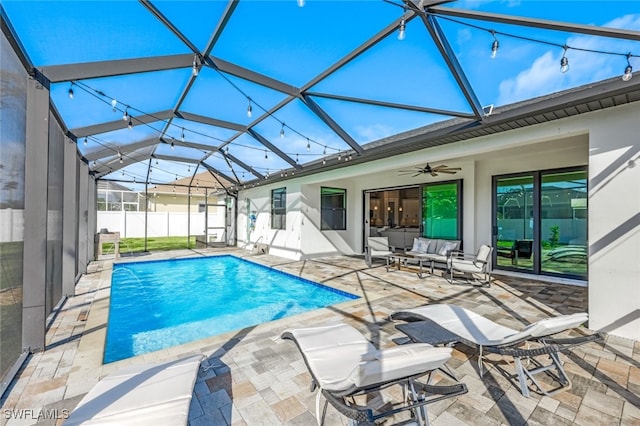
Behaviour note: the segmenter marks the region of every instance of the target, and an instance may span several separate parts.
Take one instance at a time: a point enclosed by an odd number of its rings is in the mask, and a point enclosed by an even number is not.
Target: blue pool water
[[[357,298],[353,295],[248,261],[229,255],[197,258],[115,264],[112,275],[111,298],[104,357],[104,363],[110,362],[277,319]]]

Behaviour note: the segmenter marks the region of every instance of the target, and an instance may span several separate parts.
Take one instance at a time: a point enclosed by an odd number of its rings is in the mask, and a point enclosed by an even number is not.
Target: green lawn
[[[6,372],[13,364],[22,350],[22,293],[23,271],[23,242],[6,242],[0,244],[0,364],[0,376],[4,376]]]
[[[179,236],[177,237],[153,237],[147,239],[147,251],[153,252],[188,248],[186,236]],[[145,252],[144,238],[124,238],[120,240],[120,254]],[[103,243],[103,253],[113,253],[113,243]],[[191,236],[189,248],[195,248],[196,240],[196,236]]]

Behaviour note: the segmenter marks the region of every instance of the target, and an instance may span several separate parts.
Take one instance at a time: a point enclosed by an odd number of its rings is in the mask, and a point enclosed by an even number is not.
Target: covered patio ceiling
[[[135,189],[146,182],[153,185],[168,184],[207,171],[225,188],[234,189],[368,161],[439,144],[512,129],[640,99],[640,79],[630,79],[631,71],[640,67],[640,15],[632,2],[458,1],[231,1],[29,1],[7,0],[2,2],[2,29],[33,76],[50,88],[52,105],[59,120],[97,179],[120,181]]]

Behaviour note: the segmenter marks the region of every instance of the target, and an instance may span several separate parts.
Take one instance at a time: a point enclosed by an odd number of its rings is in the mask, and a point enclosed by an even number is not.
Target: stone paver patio
[[[100,378],[125,365],[168,360],[196,353],[207,355],[195,386],[189,417],[189,425],[315,425],[315,394],[309,391],[310,377],[295,345],[278,337],[288,328],[346,321],[365,334],[375,345],[392,346],[395,338],[402,336],[388,319],[389,312],[429,303],[453,303],[469,308],[506,326],[516,328],[548,316],[587,310],[587,288],[497,276],[491,288],[451,285],[439,275],[421,279],[408,270],[388,272],[379,263],[368,269],[363,259],[339,256],[297,261],[267,255],[249,256],[246,251],[224,249],[230,253],[361,296],[356,300],[295,316],[104,365],[102,359],[108,311],[112,260],[102,260],[91,264],[89,272],[78,283],[76,296],[67,300],[53,316],[47,334],[47,350],[31,356],[2,400],[1,425],[61,425],[65,416]],[[504,364],[499,357],[489,355],[484,378],[479,378],[474,351],[462,345],[457,345],[449,364],[469,390],[466,395],[429,405],[431,425],[555,425],[570,424],[593,425],[640,425],[640,343],[608,335],[605,342],[587,344],[561,356],[573,383],[572,389],[549,397],[534,393],[527,399],[521,395],[516,385],[499,373],[497,366]],[[132,259],[139,260],[218,254],[220,249],[160,253]],[[347,425],[346,419],[329,407],[326,425]],[[437,375],[436,380],[451,380]]]

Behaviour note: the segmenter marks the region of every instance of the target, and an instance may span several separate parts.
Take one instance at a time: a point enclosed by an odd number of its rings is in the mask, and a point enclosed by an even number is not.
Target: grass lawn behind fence
[[[147,251],[153,252],[178,249],[195,248],[196,240],[196,236],[191,236],[189,246],[187,243],[188,241],[186,236],[180,236],[176,237],[155,237],[147,239]],[[145,252],[144,238],[124,238],[120,240],[120,254]],[[114,246],[113,243],[103,243],[103,254],[113,253]]]

